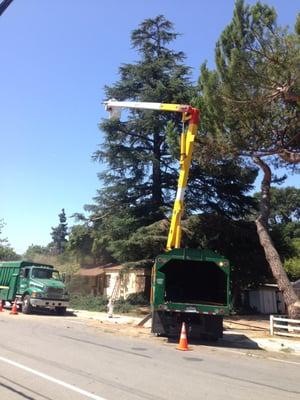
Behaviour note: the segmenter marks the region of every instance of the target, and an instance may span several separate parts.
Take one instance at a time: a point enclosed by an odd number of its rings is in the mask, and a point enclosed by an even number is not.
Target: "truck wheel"
[[[30,297],[29,295],[25,295],[23,299],[22,308],[22,312],[25,314],[30,314],[32,311],[32,307],[30,303]]]
[[[55,310],[57,315],[65,315],[66,311],[66,307],[56,307]]]

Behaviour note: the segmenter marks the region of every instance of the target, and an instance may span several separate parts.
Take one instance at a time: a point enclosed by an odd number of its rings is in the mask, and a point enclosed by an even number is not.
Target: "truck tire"
[[[56,314],[61,316],[65,315],[66,311],[66,307],[57,307],[55,308]]]
[[[30,297],[29,295],[25,295],[23,299],[22,308],[22,312],[25,314],[30,314],[32,311],[32,307],[30,303]]]

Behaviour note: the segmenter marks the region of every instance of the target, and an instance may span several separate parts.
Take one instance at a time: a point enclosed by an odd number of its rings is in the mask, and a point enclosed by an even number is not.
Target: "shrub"
[[[139,292],[141,293],[133,293],[128,296],[126,300],[129,304],[134,305],[139,305],[141,306],[146,305],[144,306],[149,305],[150,301],[149,300],[143,292]]]
[[[114,312],[117,313],[127,313],[134,310],[136,308],[126,300],[122,298],[118,300],[114,303]]]
[[[92,311],[106,312],[107,310],[107,306],[108,300],[106,296],[80,295],[82,294],[71,294],[70,299],[70,304],[72,308],[85,310]]]

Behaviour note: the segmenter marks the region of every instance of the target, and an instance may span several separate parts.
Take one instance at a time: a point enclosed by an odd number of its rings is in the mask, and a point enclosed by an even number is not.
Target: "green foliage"
[[[300,111],[300,36],[277,26],[275,9],[259,2],[251,6],[245,5],[244,0],[237,0],[232,20],[223,32],[217,43],[215,52],[216,70],[210,71],[206,64],[202,64],[199,86],[201,96],[198,101],[203,107],[202,112],[203,116],[200,141],[204,144],[198,157],[211,158],[215,151],[219,153],[219,157],[246,158],[258,165],[263,170],[262,193],[260,201],[260,213],[257,221],[262,229],[258,232],[262,237],[262,232],[268,236],[269,202],[269,192],[272,175],[269,165],[288,167],[294,172],[296,163],[300,163],[299,119]],[[276,254],[276,247],[281,257],[291,255],[291,247],[288,238],[284,237],[281,231],[273,227],[271,233],[276,241],[275,246],[270,242],[264,242],[265,252]],[[285,274],[279,263],[269,262],[275,276],[281,275],[284,284],[283,291],[286,302],[289,301],[287,293],[292,293],[292,288],[284,278]],[[256,276],[247,277],[248,267],[242,274],[242,279],[251,281]],[[246,250],[240,246],[240,253]],[[235,283],[241,278],[237,275]],[[261,264],[253,264],[254,268]],[[279,241],[277,235],[282,235]]]
[[[263,250],[259,242],[254,222],[242,221],[235,221],[224,217],[212,215],[201,215],[189,217],[183,224],[183,245],[192,248],[207,248],[228,257],[233,266],[232,273],[232,279],[233,291],[236,293],[244,288],[251,287],[270,279],[271,275],[265,257]]]
[[[291,258],[285,261],[285,262],[284,266],[290,280],[294,281],[300,279],[300,255],[297,257]]]
[[[146,237],[143,236],[145,226],[150,225],[164,218],[166,212],[170,211],[173,200],[171,193],[177,186],[177,171],[174,167],[174,158],[170,155],[167,131],[173,130],[173,140],[179,139],[179,133],[175,126],[181,127],[180,115],[173,113],[160,113],[152,111],[133,110],[127,113],[125,120],[104,120],[100,126],[105,138],[101,147],[94,155],[95,159],[108,165],[108,169],[99,176],[103,183],[103,189],[99,190],[95,199],[95,204],[84,207],[91,214],[89,225],[92,229],[92,253],[98,262],[123,261],[130,261],[151,256],[155,253],[155,249],[162,248],[161,238],[150,238],[151,234]],[[120,80],[110,87],[106,87],[106,97],[121,100],[144,101],[175,103],[188,103],[194,91],[189,79],[190,71],[183,63],[184,57],[183,53],[174,51],[168,47],[177,37],[172,24],[161,15],[155,18],[143,21],[136,30],[132,31],[131,42],[133,47],[138,53],[140,58],[135,64],[124,64],[119,68]]]
[[[129,304],[134,305],[145,306],[149,305],[149,300],[145,295],[144,293],[133,293],[129,295],[126,300]]]
[[[83,225],[75,225],[70,229],[69,238],[66,248],[66,250],[72,254],[75,258],[77,262],[81,264],[85,263],[92,264],[94,259],[92,252],[93,244],[93,233],[90,227],[85,224]]]
[[[284,267],[288,275],[291,280],[296,280],[300,278],[300,224],[299,220],[300,216],[300,189],[293,187],[288,187],[284,188],[271,188],[271,202],[270,223],[273,240],[275,239],[277,249],[284,260]],[[260,194],[256,192],[255,197],[259,200],[260,198]]]
[[[295,28],[295,32],[300,36],[300,13],[299,13],[296,20]]]
[[[36,261],[37,258],[43,256],[48,256],[50,253],[49,248],[45,246],[35,245],[33,244],[29,246],[24,254],[24,258],[27,260],[34,261]]]
[[[78,310],[83,310],[103,312],[107,312],[108,298],[105,296],[98,296],[78,294],[71,294],[70,301],[70,305],[73,309]],[[114,303],[114,313],[126,313],[131,312],[135,310],[137,306],[142,306],[149,305],[149,302],[142,293],[137,293],[129,296],[126,300],[122,298],[118,300]]]
[[[84,208],[91,214],[89,225],[91,230],[92,254],[101,263],[114,261],[123,262],[151,259],[164,249],[168,232],[165,222],[166,217],[170,215],[173,204],[178,175],[179,143],[179,136],[183,126],[179,116],[175,113],[160,113],[152,111],[133,110],[126,113],[124,120],[104,120],[100,126],[105,136],[104,142],[94,156],[95,160],[106,163],[109,168],[99,176],[104,183],[103,189],[99,190],[95,199],[95,204]],[[195,89],[189,79],[189,68],[183,64],[184,53],[171,50],[169,46],[178,36],[173,30],[173,25],[162,16],[152,19],[147,19],[133,32],[131,39],[133,48],[139,53],[140,60],[133,64],[123,64],[120,68],[120,80],[110,87],[106,87],[106,97],[122,100],[164,102],[169,103],[190,103],[196,94]],[[251,189],[256,176],[256,169],[249,168],[239,160],[220,159],[213,165],[210,160],[199,160],[193,164],[186,196],[186,212],[214,212],[237,218],[247,215],[255,206],[255,202],[246,194]]]
[[[248,216],[257,206],[257,202],[246,193],[253,189],[254,182],[257,175],[257,169],[249,167],[241,160],[231,160],[225,159],[206,162],[205,160],[198,158],[197,163],[193,163],[190,173],[189,185],[187,190],[185,203],[188,211],[214,213],[236,219]]]
[[[114,313],[127,313],[132,312],[135,308],[135,306],[131,304],[126,300],[122,298],[120,299],[118,299],[114,304]]]
[[[281,224],[280,227],[284,236],[289,238],[292,239],[300,238],[300,222],[298,219],[298,222],[294,221],[293,222],[289,222],[286,224]]]
[[[299,131],[299,114],[300,74],[299,70],[300,52],[300,41],[298,36],[278,27],[276,23],[276,14],[274,8],[258,3],[252,6],[245,5],[242,0],[237,0],[232,21],[223,32],[216,46],[216,71],[209,71],[206,65],[202,65],[199,86],[202,96],[200,101],[203,106],[203,139],[207,145],[207,152],[212,151],[218,144],[218,151],[225,155],[274,156],[273,162],[296,162],[297,155],[300,150],[300,143],[297,139]]]
[[[104,120],[100,126],[105,136],[104,143],[94,156],[96,160],[107,163],[110,168],[100,175],[105,188],[99,191],[95,200],[105,212],[112,214],[118,212],[121,208],[127,210],[134,217],[139,219],[141,225],[155,222],[164,216],[163,207],[171,205],[167,190],[174,188],[176,184],[176,177],[173,171],[173,161],[168,151],[168,144],[166,138],[166,131],[169,126],[181,125],[180,116],[175,113],[160,113],[153,111],[134,110],[129,112],[125,121],[111,120]],[[134,64],[123,64],[120,68],[120,80],[110,87],[106,87],[106,97],[121,100],[176,103],[187,103],[192,95],[193,89],[189,81],[189,68],[183,64],[184,57],[183,53],[171,50],[168,46],[178,36],[173,30],[173,24],[160,15],[153,19],[148,19],[141,23],[138,29],[132,32],[131,41],[133,48],[140,54],[140,60]]]
[[[270,210],[270,225],[278,224],[282,224],[286,226],[291,223],[290,227],[293,226],[293,222],[300,219],[300,189],[293,187],[278,188],[272,187],[270,193],[271,193]],[[256,192],[255,196],[260,202],[261,194]]]
[[[20,255],[19,255],[8,245],[4,245],[0,244],[0,261],[4,261],[17,260],[21,259]]]
[[[64,209],[63,208],[61,212],[59,215],[59,225],[56,227],[52,228],[51,236],[53,240],[52,245],[52,252],[55,254],[59,254],[63,253],[64,250],[67,242],[67,238],[66,237],[68,234],[67,220]]]
[[[0,261],[5,261],[16,260],[20,259],[20,256],[16,254],[14,250],[11,247],[7,239],[8,238],[2,238],[1,236],[3,228],[5,225],[4,221],[1,218],[0,221]]]
[[[286,271],[288,275],[291,280],[296,280],[300,279],[300,233],[299,236],[296,238],[292,240],[292,245],[294,249],[294,256],[285,260],[284,266]]]
[[[168,232],[168,223],[164,220],[152,224],[138,229],[128,237],[124,236],[121,239],[113,241],[108,245],[111,252],[115,259],[120,262],[127,262],[145,259],[153,259],[158,254],[164,250]]]
[[[78,310],[86,310],[91,311],[106,312],[107,308],[108,300],[106,296],[80,295],[82,294],[71,294],[70,299],[70,305],[73,309]]]

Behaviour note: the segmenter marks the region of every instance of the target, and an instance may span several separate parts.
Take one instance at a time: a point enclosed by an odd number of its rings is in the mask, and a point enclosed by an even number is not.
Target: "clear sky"
[[[176,31],[182,34],[176,42],[176,48],[185,52],[187,57],[186,63],[193,68],[193,76],[197,78],[200,64],[206,59],[213,66],[215,42],[224,28],[231,20],[234,0],[190,0],[186,2],[179,0],[117,0],[113,1],[95,0],[15,0],[0,18],[0,58],[1,62],[0,85],[0,128],[1,146],[0,169],[1,194],[0,199],[0,218],[4,219],[6,226],[3,233],[17,252],[22,253],[32,244],[45,245],[51,241],[51,227],[58,225],[58,213],[65,207],[67,216],[83,211],[83,205],[92,203],[92,199],[100,185],[97,175],[102,166],[91,161],[91,156],[101,141],[101,133],[98,128],[99,121],[106,116],[101,104],[104,98],[103,87],[116,81],[118,77],[118,67],[123,63],[136,61],[139,57],[130,47],[130,33],[145,19],[162,14],[174,23]],[[296,0],[268,0],[267,3],[276,6],[280,24],[293,26],[296,14],[300,11],[300,2]],[[293,176],[287,183],[300,187],[300,183]],[[74,222],[70,218],[69,225]]]

